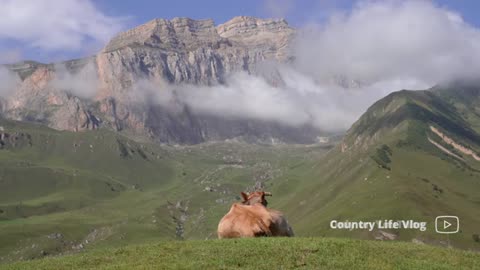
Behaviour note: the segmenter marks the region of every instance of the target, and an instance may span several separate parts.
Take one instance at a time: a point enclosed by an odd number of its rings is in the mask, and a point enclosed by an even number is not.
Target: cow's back
[[[272,235],[270,229],[272,221],[268,212],[264,207],[255,205],[251,206],[247,206],[236,203],[231,207],[229,212],[222,218],[218,225],[217,232],[219,238],[230,238],[249,237],[268,236]]]

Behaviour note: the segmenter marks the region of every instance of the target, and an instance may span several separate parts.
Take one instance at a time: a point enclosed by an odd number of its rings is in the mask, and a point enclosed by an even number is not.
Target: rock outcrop
[[[212,20],[194,20],[186,18],[175,18],[171,20],[157,19],[117,35],[95,56],[88,58],[47,65],[33,62],[25,62],[8,67],[18,75],[19,83],[12,95],[2,99],[1,106],[2,114],[9,119],[42,122],[56,129],[78,131],[102,127],[111,128],[137,137],[152,139],[159,142],[178,143],[197,143],[209,140],[220,140],[238,137],[253,141],[278,139],[282,141],[306,143],[314,141],[319,132],[314,127],[306,126],[300,128],[284,126],[277,123],[245,119],[229,119],[222,116],[201,115],[192,113],[186,105],[176,103],[174,110],[150,102],[147,94],[137,92],[136,85],[144,80],[162,82],[170,85],[183,84],[201,85],[205,86],[225,83],[226,76],[234,72],[243,71],[252,74],[258,74],[258,66],[265,61],[284,62],[289,60],[289,45],[296,32],[284,20],[262,19],[247,17],[236,17],[226,23],[216,26]],[[59,64],[72,76],[90,64],[94,67],[95,81],[87,87],[94,87],[94,95],[87,97],[80,96],[67,85],[54,82],[60,77]]]

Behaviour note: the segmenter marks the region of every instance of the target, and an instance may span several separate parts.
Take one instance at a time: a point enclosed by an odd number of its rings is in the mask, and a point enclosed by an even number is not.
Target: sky
[[[219,0],[177,0],[173,1],[145,0],[128,1],[106,0],[0,0],[0,63],[9,63],[24,60],[34,60],[42,62],[52,62],[83,57],[94,54],[100,50],[112,36],[121,31],[126,30],[155,18],[189,17],[196,19],[212,18],[216,24],[222,23],[235,16],[243,15],[261,17],[284,17],[292,26],[299,27],[308,24],[325,22],[332,14],[351,11],[358,3],[374,1],[330,0],[256,0],[229,1]],[[476,27],[480,27],[480,18],[477,13],[480,9],[480,2],[473,0],[435,0],[433,4],[459,13],[465,22]]]

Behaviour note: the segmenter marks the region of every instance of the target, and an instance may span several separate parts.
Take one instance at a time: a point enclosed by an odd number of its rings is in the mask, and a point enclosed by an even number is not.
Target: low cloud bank
[[[252,75],[242,72],[236,73],[229,76],[225,85],[210,86],[184,85],[171,85],[165,82],[142,80],[135,85],[132,94],[132,98],[136,98],[138,102],[158,104],[172,112],[179,112],[183,105],[187,105],[194,113],[217,115],[229,118],[257,119],[267,121],[272,121],[291,126],[312,125],[322,130],[335,132],[347,129],[358,117],[364,110],[379,98],[407,84],[411,88],[421,85],[416,81],[380,81],[365,87],[347,89],[332,83],[322,85],[306,75],[300,73],[288,66],[279,66],[276,71],[283,82],[274,85],[264,77]],[[426,88],[425,84],[420,88]]]
[[[328,21],[322,24],[312,24],[302,27],[293,47],[294,63],[288,66],[279,66],[275,68],[283,83],[277,86],[267,83],[268,78],[264,78],[241,73],[232,75],[225,85],[210,87],[181,86],[176,88],[175,94],[164,94],[172,91],[170,87],[165,87],[161,99],[165,103],[172,97],[186,103],[195,111],[232,117],[241,117],[275,121],[289,125],[311,124],[325,130],[334,131],[346,129],[373,103],[391,92],[403,89],[418,90],[456,79],[468,79],[478,77],[480,68],[480,30],[466,23],[459,14],[428,1],[364,1],[357,3],[351,11],[332,13]]]

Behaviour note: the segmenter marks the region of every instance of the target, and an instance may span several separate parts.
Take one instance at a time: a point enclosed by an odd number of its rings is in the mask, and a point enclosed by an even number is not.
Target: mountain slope
[[[480,218],[475,213],[480,209],[480,161],[475,159],[471,153],[480,153],[480,135],[472,128],[469,120],[435,89],[428,91],[402,91],[393,93],[374,104],[349,130],[341,143],[318,163],[312,171],[312,176],[303,180],[301,190],[290,196],[289,200],[281,204],[278,208],[289,209],[290,218],[296,221],[297,230],[308,231],[307,235],[318,235],[358,237],[368,239],[385,237],[384,233],[377,230],[370,232],[364,230],[344,231],[329,229],[330,220],[360,220],[365,221],[391,219],[410,219],[427,222],[428,230],[424,232],[413,230],[383,230],[394,234],[393,238],[408,241],[419,241],[437,245],[479,249],[480,245],[476,239]],[[455,215],[460,218],[461,228],[460,233],[448,236],[436,234],[434,224],[435,217],[441,215]],[[451,97],[459,97],[467,93],[460,87],[453,87],[447,91]],[[475,91],[470,100],[479,98]],[[303,204],[297,205],[300,200]]]

